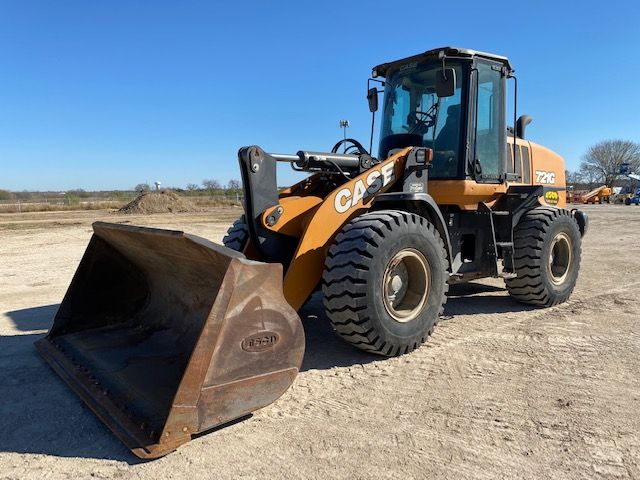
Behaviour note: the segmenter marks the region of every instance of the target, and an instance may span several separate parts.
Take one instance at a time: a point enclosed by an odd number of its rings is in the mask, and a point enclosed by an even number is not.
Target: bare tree
[[[579,171],[573,171],[565,170],[566,182],[567,184],[571,184],[573,185],[578,184],[586,182],[585,181],[583,174]]]
[[[619,174],[623,164],[629,164],[630,171],[635,171],[640,169],[640,144],[624,140],[607,140],[598,143],[590,147],[584,156],[580,167],[580,171],[586,180],[588,179],[589,183],[600,183],[608,186],[612,186],[612,184]]]
[[[576,182],[578,176],[577,172],[572,172],[568,170],[565,169],[565,181],[567,185],[569,185],[573,186]]]
[[[145,192],[150,191],[150,186],[146,183],[141,183],[139,184],[138,184],[134,187],[134,191],[139,192]]]
[[[202,186],[203,184],[204,188],[210,192],[221,189],[221,185],[217,180],[213,179],[206,179],[202,181]]]
[[[241,186],[239,181],[234,179],[230,179],[227,185],[227,189],[233,191],[240,190]]]
[[[188,191],[195,191],[199,189],[198,185],[193,183],[188,183],[186,187]]]

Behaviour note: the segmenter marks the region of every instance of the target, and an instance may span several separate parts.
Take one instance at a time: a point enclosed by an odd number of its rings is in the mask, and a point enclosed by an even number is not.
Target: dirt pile
[[[118,210],[119,213],[132,214],[176,213],[191,212],[196,212],[200,210],[191,201],[178,195],[174,192],[169,190],[162,190],[154,192],[143,192],[137,198]]]

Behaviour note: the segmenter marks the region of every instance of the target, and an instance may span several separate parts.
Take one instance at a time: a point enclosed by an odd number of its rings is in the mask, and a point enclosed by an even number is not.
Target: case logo
[[[276,345],[280,338],[278,333],[271,331],[262,331],[249,336],[244,339],[241,344],[242,349],[248,352],[259,352],[267,350]]]
[[[382,188],[395,180],[394,169],[395,165],[394,162],[390,162],[378,169],[371,170],[364,179],[360,178],[353,185],[353,187],[347,187],[340,190],[336,195],[334,201],[334,208],[339,213],[344,213],[359,203],[362,199],[374,194]]]

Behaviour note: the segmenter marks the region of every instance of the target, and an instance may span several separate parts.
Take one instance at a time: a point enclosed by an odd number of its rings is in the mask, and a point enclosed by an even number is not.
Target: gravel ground
[[[592,224],[583,244],[583,263],[577,287],[569,302],[549,309],[530,309],[511,300],[500,281],[491,279],[452,288],[443,320],[427,344],[409,355],[388,359],[367,355],[345,344],[333,334],[322,311],[320,299],[314,297],[301,311],[307,335],[307,351],[302,371],[292,388],[276,403],[235,424],[201,436],[162,459],[145,463],[136,459],[38,357],[33,345],[47,330],[91,235],[90,222],[96,219],[181,229],[219,242],[227,226],[241,211],[231,208],[206,213],[137,217],[98,212],[57,212],[0,215],[0,478],[191,478],[447,478],[640,478],[640,338],[639,333],[640,207],[598,205],[586,207]]]

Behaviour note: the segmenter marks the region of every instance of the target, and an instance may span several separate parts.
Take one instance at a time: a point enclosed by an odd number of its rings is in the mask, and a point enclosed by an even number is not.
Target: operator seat
[[[447,117],[445,123],[435,140],[435,151],[452,151],[457,153],[459,142],[460,107],[460,104],[449,106],[447,110]]]
[[[458,171],[459,128],[460,126],[460,104],[452,105],[447,108],[447,117],[445,123],[435,139],[434,146],[434,156],[430,176],[437,177],[445,177],[450,178],[456,175]]]

